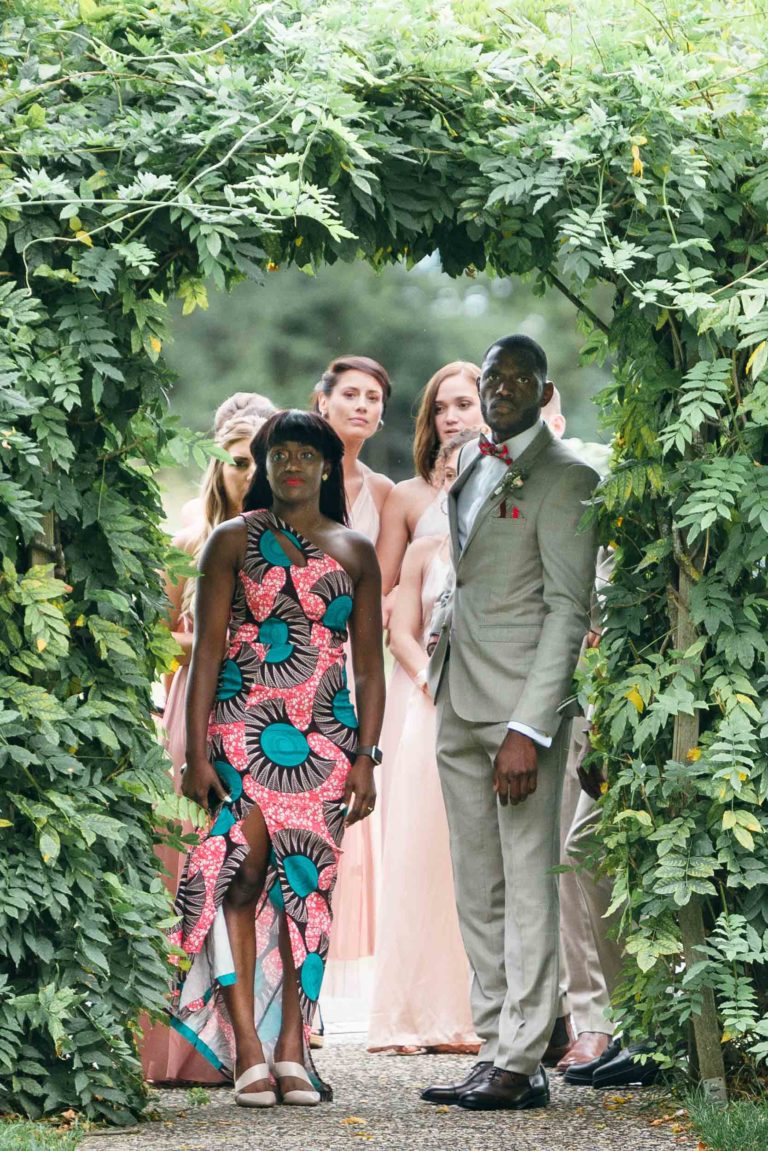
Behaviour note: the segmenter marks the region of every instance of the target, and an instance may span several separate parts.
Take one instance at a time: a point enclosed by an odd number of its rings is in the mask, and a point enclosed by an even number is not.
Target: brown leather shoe
[[[545,1067],[552,1067],[570,1051],[575,1042],[575,1036],[571,1026],[571,1016],[557,1017],[546,1049],[541,1059]]]
[[[461,1093],[457,1101],[460,1108],[472,1110],[521,1110],[547,1107],[550,1095],[546,1074],[542,1066],[532,1077],[494,1067],[490,1075],[469,1090]]]
[[[481,1061],[474,1065],[465,1079],[457,1084],[443,1085],[436,1085],[425,1089],[421,1094],[422,1101],[439,1104],[453,1104],[457,1103],[461,1094],[485,1081],[494,1069],[491,1061]]]
[[[563,1073],[571,1066],[588,1063],[598,1058],[606,1049],[611,1041],[611,1037],[605,1033],[593,1032],[582,1032],[575,1042],[557,1063],[555,1070],[559,1073]]]

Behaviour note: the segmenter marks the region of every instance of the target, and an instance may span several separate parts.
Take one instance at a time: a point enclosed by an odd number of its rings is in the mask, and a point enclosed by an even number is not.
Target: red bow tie
[[[497,444],[488,439],[488,437],[481,433],[478,441],[480,453],[485,456],[491,456],[500,459],[505,465],[510,466],[514,462],[505,443]]]

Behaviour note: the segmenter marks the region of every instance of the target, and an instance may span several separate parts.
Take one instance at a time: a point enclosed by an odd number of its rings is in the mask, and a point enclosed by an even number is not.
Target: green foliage
[[[161,641],[163,602],[157,574],[166,558],[154,470],[191,449],[165,411],[170,378],[162,358],[168,301],[178,295],[186,312],[206,306],[206,280],[220,288],[293,264],[310,274],[323,264],[365,258],[375,267],[438,253],[449,274],[488,267],[502,275],[535,274],[542,289],[557,282],[579,299],[597,281],[614,290],[610,327],[584,308],[586,355],[615,357],[614,381],[602,396],[616,456],[598,511],[604,541],[616,544],[616,573],[606,595],[608,629],[587,689],[596,699],[597,752],[610,766],[601,831],[631,961],[617,1007],[628,1033],[660,1035],[671,1060],[681,1029],[711,986],[742,1058],[764,1056],[768,761],[766,751],[768,489],[763,474],[768,416],[768,171],[764,153],[765,15],[760,5],[695,0],[660,14],[647,5],[503,6],[484,0],[358,5],[285,0],[253,8],[224,0],[59,4],[16,0],[0,27],[2,61],[0,203],[0,541],[5,559],[0,589],[2,814],[0,868],[0,1106],[35,1116],[75,1103],[90,1116],[125,1122],[144,1105],[134,1038],[140,1009],[162,1007],[166,902],[150,851],[168,774],[150,719],[150,685],[168,651]],[[704,901],[710,933],[690,971],[682,965],[677,911],[691,899]],[[29,572],[28,546],[38,527],[53,520],[57,571]],[[683,720],[699,731],[698,744],[673,757],[673,736]],[[675,648],[688,580],[694,641]]]
[[[61,1132],[49,1129],[42,1125],[28,1122],[9,1122],[0,1124],[0,1151],[73,1151],[80,1144],[80,1136],[77,1131]]]
[[[707,1148],[713,1151],[763,1151],[768,1141],[768,1102],[759,1100],[752,1102],[744,1100],[731,1102],[725,1107],[709,1100],[697,1093],[686,1098],[686,1106],[694,1128]]]

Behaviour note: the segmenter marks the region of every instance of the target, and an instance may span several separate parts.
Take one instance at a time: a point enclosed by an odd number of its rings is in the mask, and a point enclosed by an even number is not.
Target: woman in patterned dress
[[[315,414],[288,410],[269,419],[251,444],[256,470],[241,516],[216,528],[202,555],[187,699],[187,762],[183,792],[212,812],[212,823],[199,845],[189,852],[177,900],[180,920],[171,941],[184,952],[173,1025],[216,1065],[235,1069],[235,1102],[245,1106],[272,1106],[276,1101],[270,1071],[284,1102],[311,1105],[331,1095],[313,1065],[307,1040],[321,986],[332,923],[331,902],[344,828],[368,816],[376,806],[371,753],[379,735],[384,699],[379,570],[371,542],[347,528],[341,462],[344,446],[328,424]],[[344,650],[348,625],[353,648],[358,721],[347,692]]]
[[[254,464],[249,445],[264,421],[253,410],[244,416],[241,410],[216,428],[215,442],[230,454],[232,462],[212,458],[203,478],[199,500],[200,515],[196,523],[181,531],[171,543],[196,561],[214,528],[240,512],[253,475]],[[183,577],[176,582],[166,573],[166,591],[170,606],[168,624],[180,648],[177,670],[168,678],[166,703],[162,720],[167,750],[172,763],[174,789],[180,792],[186,743],[184,709],[189,659],[192,645],[192,622],[196,579]],[[143,1022],[142,1063],[145,1079],[154,1082],[222,1083],[222,1076],[175,1032],[163,1024]],[[166,870],[163,879],[172,894],[176,894],[185,856],[171,846],[158,846],[155,852]],[[192,824],[184,820],[181,830],[186,837],[193,832]],[[220,407],[225,408],[235,400],[236,395]]]

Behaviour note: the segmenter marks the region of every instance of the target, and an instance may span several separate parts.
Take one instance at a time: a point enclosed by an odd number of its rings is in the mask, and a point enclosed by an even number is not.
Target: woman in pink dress
[[[480,1044],[473,1030],[469,999],[470,971],[460,935],[453,887],[447,823],[435,756],[435,709],[426,689],[426,644],[434,603],[451,576],[448,533],[414,539],[405,554],[395,606],[390,619],[390,646],[410,686],[402,718],[402,734],[387,777],[389,809],[384,846],[373,1000],[368,1035],[369,1050],[413,1054],[426,1050],[447,1053],[477,1052]],[[435,468],[446,491],[455,478],[458,454],[462,444],[476,437],[480,428],[466,429],[439,450]]]
[[[214,527],[240,513],[243,499],[252,479],[254,466],[249,444],[264,421],[252,411],[245,414],[239,409],[215,432],[215,442],[232,456],[233,463],[211,459],[202,482],[197,522],[187,527],[173,539],[173,544],[196,561]],[[186,733],[184,719],[184,703],[192,641],[192,622],[196,580],[183,578],[175,582],[166,575],[166,590],[170,604],[169,626],[179,645],[178,668],[171,678],[163,719],[167,749],[172,762],[174,786],[178,794],[181,789],[180,770],[185,760]],[[222,1083],[222,1076],[175,1032],[162,1024],[146,1025],[141,1046],[142,1065],[145,1079],[156,1082]],[[184,855],[168,846],[160,846],[155,851],[165,869],[164,881],[172,894],[176,894],[184,863]],[[181,831],[186,837],[194,832],[191,823],[184,821]]]
[[[413,454],[416,475],[411,479],[398,483],[389,494],[383,509],[377,552],[382,573],[382,588],[386,597],[397,584],[401,566],[408,544],[420,534],[419,527],[425,512],[433,505],[437,505],[441,489],[440,481],[435,472],[436,459],[441,446],[466,427],[479,427],[483,422],[477,385],[480,368],[471,362],[457,361],[443,366],[430,378],[423,391],[415,424]],[[441,523],[439,534],[446,530],[444,517]]]
[[[314,390],[313,407],[325,418],[344,444],[343,471],[350,527],[364,535],[375,545],[379,534],[381,510],[394,485],[387,476],[373,471],[359,460],[359,455],[366,442],[380,429],[392,389],[387,372],[377,361],[364,356],[346,355],[335,359],[328,367]],[[332,997],[362,998],[370,985],[375,945],[376,906],[381,856],[380,824],[378,809],[373,817],[357,825],[345,836],[336,889],[339,912],[336,917],[324,984],[325,994]]]
[[[213,434],[216,441],[224,426],[238,418],[249,421],[254,419],[257,427],[278,410],[269,398],[257,392],[235,392],[221,403],[215,412],[213,424]],[[200,495],[187,501],[183,506],[180,513],[180,521],[182,528],[197,529],[204,518],[204,497]],[[206,477],[203,481],[203,488],[206,483]]]
[[[311,1023],[321,988],[332,926],[332,901],[344,828],[368,816],[375,809],[374,767],[384,696],[379,570],[371,542],[348,529],[341,466],[343,445],[328,424],[313,413],[287,411],[271,417],[252,442],[256,471],[240,516],[217,527],[200,557],[201,580],[196,594],[195,635],[186,701],[187,761],[182,790],[212,815],[208,831],[188,854],[176,904],[180,919],[170,941],[186,955],[177,983],[173,1026],[215,1065],[234,1072],[237,1105],[268,1108],[278,1102],[309,1107],[332,1096],[315,1069],[308,1046]],[[358,721],[346,687],[345,646],[348,626],[354,658]]]
[[[383,511],[377,549],[385,598],[385,627],[397,594],[396,587],[406,550],[411,542],[423,537],[444,535],[447,531],[447,516],[435,465],[441,446],[465,428],[481,426],[483,422],[477,385],[480,369],[472,362],[458,361],[443,365],[425,385],[416,419],[413,454],[416,476],[397,484],[388,495]],[[382,834],[385,838],[390,799],[389,778],[391,765],[397,752],[412,681],[396,662],[388,683],[386,709],[381,741],[384,757],[379,804]]]

